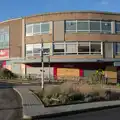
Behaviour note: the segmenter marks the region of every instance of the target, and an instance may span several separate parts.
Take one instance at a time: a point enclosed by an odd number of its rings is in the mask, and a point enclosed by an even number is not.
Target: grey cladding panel
[[[54,41],[64,41],[64,21],[55,21],[54,24]]]

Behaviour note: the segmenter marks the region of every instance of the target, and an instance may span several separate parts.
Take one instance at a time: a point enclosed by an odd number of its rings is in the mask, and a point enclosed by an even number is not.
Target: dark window
[[[100,32],[100,21],[90,21],[90,31],[93,32]]]
[[[96,42],[97,43],[91,42],[91,54],[101,54],[101,43],[99,41],[98,43]]]
[[[102,31],[102,33],[111,33],[111,22],[106,22],[108,21],[104,22],[106,21],[102,21],[102,27],[101,25]]]
[[[64,49],[64,44],[54,44],[53,53],[55,55],[64,55],[65,50]]]
[[[78,54],[89,54],[89,42],[79,42],[78,45]]]
[[[88,23],[89,25],[88,21],[84,22],[85,21],[78,21],[77,24],[77,31],[89,31],[89,26]]]
[[[116,52],[119,56],[120,54],[120,43],[116,43]]]
[[[120,22],[116,22],[115,27],[115,29],[116,33],[120,33]]]

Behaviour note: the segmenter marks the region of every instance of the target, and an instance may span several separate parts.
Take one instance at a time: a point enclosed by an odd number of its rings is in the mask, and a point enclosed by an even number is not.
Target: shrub
[[[5,68],[1,68],[0,71],[0,76],[1,78],[5,78],[10,79],[19,77],[16,75],[18,74],[16,74]]]
[[[61,91],[60,90],[59,86],[49,86],[45,87],[45,88],[42,94],[43,94],[44,98],[45,97],[51,98],[52,96],[56,97],[55,96],[57,97],[59,93],[60,94]]]
[[[53,105],[66,104],[71,102],[72,101],[80,101],[91,102],[96,101],[107,100],[120,99],[120,94],[116,92],[110,91],[112,90],[105,90],[107,89],[103,88],[103,85],[99,84],[94,84],[96,85],[92,84],[93,85],[85,84],[81,84],[73,82],[67,82],[63,83],[64,84],[54,86],[54,85],[49,86],[45,87],[44,91],[39,91],[41,92],[37,93],[40,98],[44,101],[45,105]]]
[[[76,101],[80,100],[83,101],[84,99],[84,95],[82,93],[78,92],[74,92],[69,95],[69,100],[72,101]]]

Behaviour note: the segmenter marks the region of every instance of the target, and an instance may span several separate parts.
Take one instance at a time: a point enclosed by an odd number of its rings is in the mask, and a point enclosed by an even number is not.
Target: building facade
[[[63,76],[69,76],[67,77],[75,76],[79,76],[86,77],[90,75],[99,69],[103,69],[107,75],[107,76],[111,78],[114,82],[119,81],[120,77],[120,67],[119,69],[120,63],[120,13],[98,12],[93,12],[89,11],[87,12],[74,12],[50,13],[31,16],[0,22],[0,59],[2,66],[20,74],[40,74],[41,64],[41,49],[43,44],[43,52],[44,56],[43,59],[45,64],[44,73],[47,76],[51,75],[56,77]]]

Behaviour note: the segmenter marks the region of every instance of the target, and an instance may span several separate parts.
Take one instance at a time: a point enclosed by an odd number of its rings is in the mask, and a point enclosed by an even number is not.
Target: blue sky
[[[6,20],[11,18],[15,18],[23,16],[27,16],[35,14],[50,12],[68,11],[73,11],[88,10],[105,11],[116,12],[120,12],[120,0],[0,0],[0,21]]]

